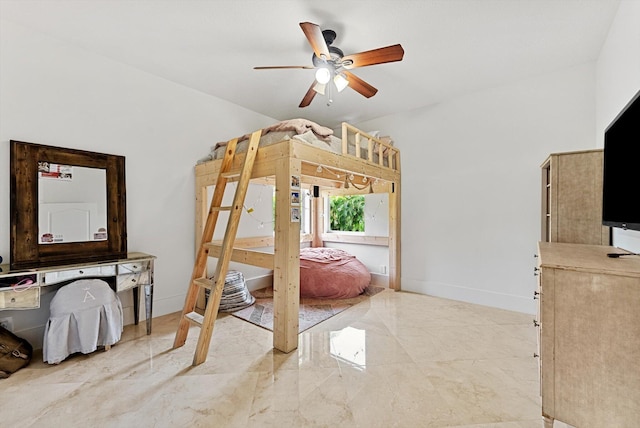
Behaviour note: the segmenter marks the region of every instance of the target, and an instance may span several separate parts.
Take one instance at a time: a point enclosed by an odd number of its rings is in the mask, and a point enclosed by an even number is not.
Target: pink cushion
[[[363,292],[370,283],[372,277],[366,267],[354,256],[343,250],[332,248],[301,248],[300,253],[300,297],[324,298],[335,299],[355,297]]]

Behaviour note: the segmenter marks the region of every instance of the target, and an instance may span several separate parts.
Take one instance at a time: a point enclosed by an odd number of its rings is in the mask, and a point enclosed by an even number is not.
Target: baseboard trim
[[[506,294],[443,283],[402,278],[402,290],[406,291],[454,300],[518,312],[529,314],[537,314],[537,306],[532,297],[525,297]]]
[[[388,275],[385,275],[371,272],[371,285],[373,285],[387,288],[389,284],[389,279]]]
[[[246,278],[245,283],[249,291],[253,291],[268,287],[273,285],[273,274],[268,274],[266,275],[250,278]]]

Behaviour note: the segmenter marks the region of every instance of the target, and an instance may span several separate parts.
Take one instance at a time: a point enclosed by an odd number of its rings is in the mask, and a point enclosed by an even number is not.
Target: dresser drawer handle
[[[83,274],[85,273],[81,270],[79,270],[79,274]]]
[[[15,303],[16,301],[15,297],[12,297],[11,299],[11,303]]]

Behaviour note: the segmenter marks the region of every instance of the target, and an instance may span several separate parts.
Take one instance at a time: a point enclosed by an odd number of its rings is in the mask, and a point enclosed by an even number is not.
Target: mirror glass
[[[40,244],[48,244],[95,241],[102,241],[107,239],[107,186],[105,169],[56,164],[44,161],[38,161],[38,239]]]

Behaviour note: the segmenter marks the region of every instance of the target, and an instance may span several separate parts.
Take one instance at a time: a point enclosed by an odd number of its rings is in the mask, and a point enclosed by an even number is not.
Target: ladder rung
[[[196,312],[190,312],[185,315],[185,318],[187,318],[189,322],[201,327],[203,324],[204,320],[204,316]]]
[[[233,261],[245,264],[261,267],[268,269],[274,269],[274,254],[265,252],[239,248],[231,248],[232,253],[230,259]],[[222,244],[212,243],[203,244],[204,247],[208,248],[208,257],[220,258],[222,254]],[[211,283],[213,286],[213,281]]]
[[[211,207],[211,210],[214,211],[231,211],[233,207],[231,206],[221,206],[219,207]]]
[[[229,178],[238,177],[240,176],[241,172],[240,170],[230,170],[232,171],[222,172],[221,171],[220,175],[225,178]]]
[[[210,280],[206,278],[198,278],[194,280],[194,284],[195,284],[201,287],[209,290],[213,288],[213,281]]]

